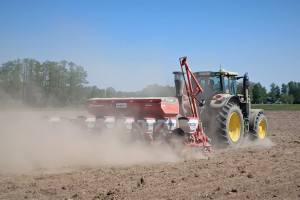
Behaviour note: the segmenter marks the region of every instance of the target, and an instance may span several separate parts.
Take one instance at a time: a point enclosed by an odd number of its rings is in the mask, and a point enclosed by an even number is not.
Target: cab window
[[[224,77],[224,89],[226,94],[229,94],[229,78],[228,77]]]
[[[219,93],[217,92],[221,91],[220,77],[218,76],[214,76],[210,77],[202,77],[198,78],[198,81],[203,90],[207,92],[214,93]]]
[[[232,95],[236,95],[237,93],[236,85],[236,81],[235,76],[234,78],[233,76],[229,78],[230,93]]]

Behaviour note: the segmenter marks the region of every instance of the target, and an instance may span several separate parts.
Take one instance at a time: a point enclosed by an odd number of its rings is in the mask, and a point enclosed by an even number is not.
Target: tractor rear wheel
[[[244,128],[243,117],[240,107],[233,103],[227,103],[221,110],[218,116],[218,119],[220,123],[220,136],[222,140],[230,146],[232,147],[236,147],[240,146],[243,140],[244,134]]]
[[[262,113],[258,113],[255,119],[254,120],[254,125],[252,130],[251,131],[252,135],[254,140],[263,140],[267,138],[268,134],[268,124],[266,116]]]

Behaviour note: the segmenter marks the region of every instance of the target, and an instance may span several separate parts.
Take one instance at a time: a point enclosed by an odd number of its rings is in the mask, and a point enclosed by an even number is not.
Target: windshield
[[[220,76],[197,76],[197,79],[203,90],[203,93],[201,93],[196,97],[198,100],[211,98],[216,94],[221,92],[219,91],[223,91],[222,90],[220,82]]]
[[[201,76],[203,77],[198,77],[198,82],[199,82],[201,86],[205,93],[206,92],[215,94],[221,91],[220,77],[218,76],[214,76],[210,77],[206,76]]]

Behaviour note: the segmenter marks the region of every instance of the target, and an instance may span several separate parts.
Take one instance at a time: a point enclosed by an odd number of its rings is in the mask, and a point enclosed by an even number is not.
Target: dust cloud
[[[268,138],[262,139],[264,140],[259,139],[255,140],[251,139],[248,137],[246,138],[244,138],[244,140],[240,148],[247,148],[251,147],[260,148],[258,147],[265,148],[269,148],[274,146],[277,145]]]
[[[49,112],[41,111],[0,111],[0,173],[21,173],[32,172],[40,170],[54,171],[65,168],[84,167],[90,167],[106,165],[129,165],[142,163],[165,162],[175,162],[182,161],[182,157],[178,156],[179,149],[167,145],[157,146],[153,146],[143,143],[128,141],[130,137],[123,132],[119,131],[115,132],[109,131],[100,134],[99,132],[83,130],[74,124],[70,123],[51,123],[46,119],[41,116],[46,115],[55,115],[62,116],[66,115],[75,117],[79,113],[56,111]],[[256,147],[271,147],[275,145],[272,141],[268,139],[254,141],[246,138],[240,148]],[[205,159],[202,153],[191,151],[184,159]],[[223,149],[216,138],[212,138],[213,151],[219,149]]]
[[[170,162],[179,161],[178,157],[169,146],[157,147],[148,146],[144,144],[124,142],[121,136],[112,132],[101,134],[93,132],[84,131],[73,124],[51,124],[46,120],[42,118],[42,112],[15,111],[17,112],[4,112],[0,113],[0,173],[20,173],[29,172],[41,169],[54,170],[65,167],[82,166],[94,166],[116,164],[136,164],[144,162]]]

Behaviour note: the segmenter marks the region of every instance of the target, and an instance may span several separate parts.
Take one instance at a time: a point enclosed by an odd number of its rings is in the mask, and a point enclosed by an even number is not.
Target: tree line
[[[250,82],[249,90],[249,94],[251,97],[251,103],[256,104],[264,104],[268,103],[275,104],[273,103],[280,104],[300,104],[300,82],[291,81],[286,84],[283,83],[280,87],[274,83],[273,82],[270,86],[270,90],[271,91],[267,92],[266,88],[261,85],[261,83],[256,83]],[[242,93],[242,83],[240,83],[237,88],[238,88],[238,92]]]
[[[33,106],[62,106],[83,105],[85,99],[97,97],[103,98],[118,97],[136,97],[175,96],[175,88],[172,86],[161,86],[157,84],[149,85],[140,91],[132,92],[117,91],[112,86],[104,89],[100,89],[96,86],[88,86],[87,73],[82,66],[76,65],[75,63],[64,60],[59,62],[51,61],[40,62],[34,59],[26,58],[5,62],[0,67],[0,104],[5,105],[18,103]],[[256,104],[269,103],[300,104],[300,82],[289,81],[289,83],[278,86],[273,83],[270,86],[270,92],[267,93],[267,89],[259,83],[250,82],[249,93],[251,97],[251,102]],[[240,93],[242,92],[242,84],[240,83],[237,88]]]
[[[148,86],[142,90],[137,92],[130,92],[116,91],[112,86],[105,89],[100,89],[96,86],[88,86],[87,73],[82,66],[76,65],[75,63],[64,60],[59,62],[51,61],[40,62],[34,59],[28,58],[4,62],[0,67],[0,103],[3,105],[18,103],[33,106],[62,106],[83,105],[85,99],[96,97],[131,97],[164,96],[173,96],[175,93],[175,88],[170,86],[161,86],[156,84]]]
[[[63,106],[69,104],[77,103],[83,99],[82,93],[83,95],[87,82],[87,73],[82,66],[79,66],[72,62],[68,62],[64,60],[60,62],[47,61],[42,63],[36,60],[27,58],[25,59],[19,59],[3,63],[0,68],[0,83],[1,101],[6,103],[11,102],[21,102],[25,104],[42,106],[51,105]]]

